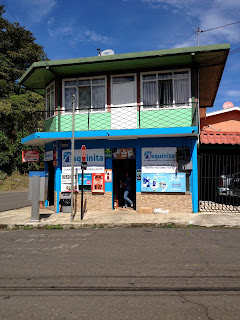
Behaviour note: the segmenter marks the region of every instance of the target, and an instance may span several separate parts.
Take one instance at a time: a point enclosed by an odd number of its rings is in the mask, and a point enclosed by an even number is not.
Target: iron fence
[[[109,106],[105,108],[100,108],[96,109],[90,108],[76,108],[75,117],[75,131],[82,131],[108,130],[131,129],[165,128],[174,127],[189,127],[198,126],[198,110],[196,102],[191,104],[185,105],[181,104],[168,106],[145,105],[137,106]],[[33,116],[36,120],[36,131],[54,132],[59,131],[72,131],[72,114],[71,110],[66,111],[66,110],[60,108],[52,112],[46,111],[37,111],[33,114],[38,114],[38,116],[34,115]],[[41,115],[39,121],[39,113]]]
[[[199,154],[199,210],[202,211],[227,212],[240,212],[240,155],[232,154]]]

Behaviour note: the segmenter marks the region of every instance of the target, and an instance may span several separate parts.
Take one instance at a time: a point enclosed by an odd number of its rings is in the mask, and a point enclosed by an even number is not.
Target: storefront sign
[[[113,159],[134,159],[135,157],[135,152],[134,148],[114,148],[116,149],[112,149],[112,155]]]
[[[158,148],[142,148],[142,173],[150,173],[154,172],[159,173],[175,173],[177,168],[176,156],[177,148],[175,147],[160,147]]]
[[[104,173],[105,165],[105,150],[103,149],[87,149],[86,156],[87,168],[86,173]],[[71,174],[71,150],[67,149],[69,150],[63,150],[62,153],[62,173],[66,173]],[[81,149],[78,149],[74,151],[74,166],[75,172],[78,171],[80,172],[81,168]]]
[[[83,185],[92,185],[92,174],[86,173],[84,173],[83,180]],[[82,174],[78,174],[78,185],[82,185]]]
[[[186,174],[184,173],[176,173],[178,174],[172,173],[142,173],[141,182],[141,191],[144,192],[186,192]]]
[[[53,161],[53,151],[45,151],[44,156],[44,161]]]
[[[112,169],[105,169],[105,182],[112,182]]]
[[[105,179],[104,175],[106,174],[102,173],[93,173],[92,176],[92,193],[104,193],[105,191],[105,184],[104,177]]]
[[[22,151],[22,162],[38,162],[39,160],[39,151]]]

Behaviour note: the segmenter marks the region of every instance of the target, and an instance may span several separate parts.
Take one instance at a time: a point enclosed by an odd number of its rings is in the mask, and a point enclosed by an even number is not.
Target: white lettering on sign
[[[105,166],[105,149],[86,149],[86,154],[87,170],[85,170],[86,173],[99,172],[104,172]],[[62,153],[62,173],[71,173],[71,150],[63,150]],[[81,149],[77,149],[73,152],[75,153],[74,158],[74,169],[80,172],[82,159],[81,158]]]

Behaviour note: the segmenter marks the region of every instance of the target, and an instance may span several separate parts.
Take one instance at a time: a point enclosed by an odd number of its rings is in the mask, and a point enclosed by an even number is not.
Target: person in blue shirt
[[[128,197],[128,195],[131,190],[131,179],[128,175],[128,173],[127,171],[125,175],[126,177],[126,178],[124,182],[121,182],[122,187],[123,185],[124,192],[125,208],[129,207],[128,206],[128,202],[129,203],[131,208],[133,208],[133,203]]]

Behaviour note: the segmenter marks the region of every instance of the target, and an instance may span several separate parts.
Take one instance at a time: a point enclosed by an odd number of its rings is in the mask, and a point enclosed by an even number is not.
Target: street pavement
[[[97,229],[60,230],[0,230],[0,280],[0,319],[25,319],[98,319],[96,320],[121,319],[208,320],[239,320],[240,310],[239,298],[240,290],[240,279],[239,230],[234,228],[115,228],[109,229],[99,228]]]
[[[31,203],[28,199],[28,192],[24,191],[7,191],[5,192],[0,192],[0,212],[3,212],[9,210],[26,207],[31,205]]]

